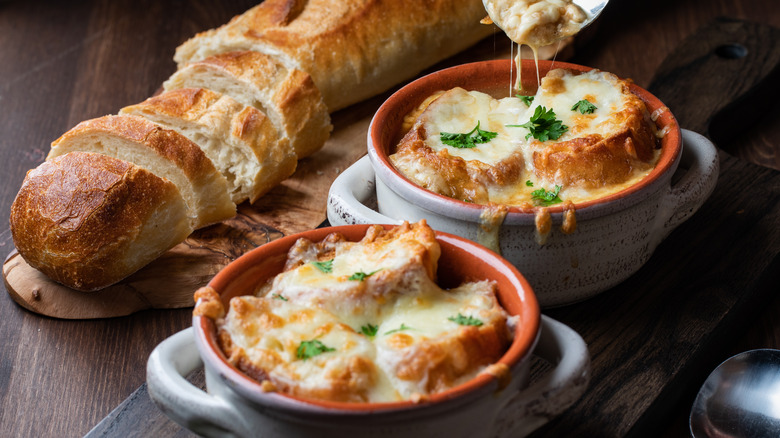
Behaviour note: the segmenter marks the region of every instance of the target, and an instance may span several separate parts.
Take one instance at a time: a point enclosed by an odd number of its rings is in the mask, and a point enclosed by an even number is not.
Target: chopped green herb
[[[531,194],[533,199],[537,205],[545,206],[549,206],[555,204],[563,202],[561,198],[558,195],[562,187],[558,185],[556,185],[554,190],[548,191],[542,188],[534,191]]]
[[[460,313],[458,315],[453,317],[450,317],[447,319],[460,325],[469,326],[479,326],[484,325],[482,321],[476,318],[469,316],[465,316]]]
[[[573,111],[579,110],[580,113],[585,114],[591,114],[598,108],[589,101],[584,99],[577,102],[571,109]]]
[[[529,187],[533,187],[534,185],[532,181],[531,180],[527,180],[525,183],[525,185]]]
[[[526,140],[532,136],[539,141],[556,140],[568,130],[568,126],[562,124],[562,121],[555,118],[556,116],[552,109],[547,110],[544,106],[537,106],[528,123],[520,125],[505,125],[509,127],[522,127],[529,130],[529,134],[526,135]]]
[[[361,332],[365,335],[369,337],[373,337],[377,334],[378,330],[378,326],[368,323],[370,324],[363,325],[361,328]]]
[[[374,274],[380,270],[382,269],[380,269],[369,273],[365,273],[361,271],[353,274],[348,278],[348,280],[359,281],[363,281],[368,277]]]
[[[406,326],[403,322],[400,327],[396,329],[390,330],[384,333],[385,335],[390,334],[391,334],[405,330],[408,330],[412,328],[408,326]]]
[[[272,298],[277,299],[279,299],[283,301],[287,301],[289,300],[285,297],[277,293],[272,295]]]
[[[440,135],[442,143],[458,148],[474,148],[477,144],[486,143],[498,135],[496,132],[487,131],[479,129],[481,123],[478,121],[474,129],[467,133],[451,133],[441,132]]]
[[[310,340],[306,341],[302,341],[298,347],[296,353],[297,358],[305,360],[310,358],[324,353],[329,352],[335,351],[336,349],[325,346],[321,341],[317,340]]]
[[[333,268],[333,259],[330,260],[321,262],[319,261],[313,261],[312,264],[317,268],[324,273],[331,273]]]
[[[522,95],[517,94],[516,97],[518,98],[528,106],[530,106],[534,99],[534,96],[530,96]]]

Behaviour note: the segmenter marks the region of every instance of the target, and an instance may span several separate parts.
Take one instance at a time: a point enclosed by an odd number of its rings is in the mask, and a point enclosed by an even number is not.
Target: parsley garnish
[[[578,110],[583,114],[591,114],[598,108],[589,101],[585,99],[583,99],[574,104],[571,109],[573,112]]]
[[[546,141],[550,139],[555,140],[568,130],[568,126],[562,124],[562,121],[556,119],[554,111],[551,109],[547,110],[544,106],[537,106],[528,123],[520,125],[505,125],[509,127],[524,127],[530,131],[525,140],[532,136],[539,141]]]
[[[272,295],[272,298],[277,299],[279,299],[283,301],[287,301],[289,300],[285,297],[277,293]]]
[[[534,185],[532,181],[531,180],[527,180],[525,183],[525,185],[529,187],[533,187]]]
[[[519,95],[519,94],[515,96],[518,98],[528,106],[530,107],[534,99],[534,96]]]
[[[402,323],[400,327],[396,329],[390,330],[384,333],[385,335],[390,334],[391,334],[405,330],[411,329],[411,327],[407,326],[403,323]]]
[[[317,340],[310,340],[308,341],[302,341],[298,347],[296,354],[297,358],[305,360],[318,355],[322,354],[326,352],[332,352],[336,349],[325,346],[321,341]]]
[[[554,190],[548,191],[542,188],[534,191],[531,194],[533,199],[537,205],[545,206],[549,206],[555,204],[563,202],[561,198],[558,195],[562,187],[558,185],[556,185]]]
[[[465,316],[460,313],[458,315],[453,317],[450,317],[447,319],[460,325],[469,326],[479,326],[484,325],[482,321],[476,318],[469,316]]]
[[[378,326],[368,323],[367,325],[363,325],[361,328],[361,332],[365,335],[369,337],[373,337],[377,334],[378,330]]]
[[[365,273],[361,271],[353,274],[348,278],[348,280],[359,281],[363,281],[368,277],[374,274],[380,270],[382,269],[380,269],[369,273]]]
[[[333,259],[330,260],[321,262],[319,261],[313,261],[312,264],[317,268],[324,273],[331,273],[333,268]]]
[[[451,133],[441,132],[440,135],[442,143],[458,148],[472,148],[481,143],[487,143],[498,135],[496,132],[487,131],[479,129],[480,124],[479,120],[474,129],[467,133]]]

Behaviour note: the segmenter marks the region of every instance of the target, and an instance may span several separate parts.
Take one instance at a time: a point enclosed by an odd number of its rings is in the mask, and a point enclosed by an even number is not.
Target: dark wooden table
[[[33,1],[0,1],[0,174],[4,183],[0,188],[0,217],[5,218],[26,171],[41,163],[52,140],[82,120],[115,112],[122,106],[140,101],[154,93],[175,68],[171,59],[176,46],[195,33],[221,24],[252,6],[253,1]],[[144,383],[146,358],[159,342],[190,325],[190,309],[145,311],[126,317],[102,320],[68,321],[44,317],[25,311],[2,293],[0,305],[0,436],[83,436]],[[663,61],[686,37],[718,15],[780,26],[780,8],[775,0],[654,0],[612,0],[612,4],[570,60],[633,78],[639,85],[648,87]],[[678,391],[665,391],[663,402],[667,405],[662,420],[624,430],[605,429],[604,435],[687,436],[687,414],[693,390],[718,362],[739,351],[758,347],[780,347],[780,298],[775,273],[764,271],[754,294],[759,302],[755,311],[741,316],[721,342],[698,355],[698,369],[688,370]],[[719,147],[743,159],[780,170],[780,104],[740,121],[739,128],[714,141]],[[725,259],[742,256],[730,253],[734,235],[718,243],[697,241],[695,229],[685,228],[679,232],[691,235],[691,245],[721,249]],[[586,332],[585,336],[597,361],[605,349],[631,349],[636,345],[603,345],[595,333]],[[0,228],[0,251],[6,254],[14,247],[6,224]],[[578,308],[550,310],[550,315],[569,324]],[[586,306],[603,306],[606,313],[614,296],[607,294]],[[768,239],[776,243],[778,222],[768,224]],[[695,255],[679,260],[680,269],[696,265]],[[552,425],[540,434],[560,436],[561,431]],[[161,428],[177,435],[187,435],[172,424]],[[733,181],[750,193],[752,180]],[[600,436],[599,429],[578,431],[589,436]],[[114,431],[114,436],[130,436],[130,430]],[[776,259],[768,261],[770,271],[779,267]],[[727,271],[713,281],[729,280]],[[700,281],[702,288],[712,287],[705,278]],[[759,240],[754,249],[760,253],[763,246]],[[152,417],[141,421],[168,421]],[[620,391],[632,392],[634,387],[623,387]],[[702,214],[713,211],[716,205],[703,210]],[[702,313],[711,307],[702,302]],[[619,419],[620,411],[609,414]],[[642,281],[641,273],[632,282]],[[776,46],[778,40],[764,42]]]

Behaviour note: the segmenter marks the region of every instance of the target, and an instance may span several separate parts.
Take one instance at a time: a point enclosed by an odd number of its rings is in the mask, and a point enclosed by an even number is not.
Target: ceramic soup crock
[[[577,230],[572,234],[564,234],[560,229],[563,219],[562,205],[549,207],[553,223],[551,234],[543,246],[537,242],[534,213],[516,208],[510,209],[498,231],[499,252],[527,277],[543,307],[559,306],[582,300],[615,286],[637,271],[650,257],[658,244],[676,227],[696,212],[714,188],[718,173],[718,156],[714,145],[703,136],[680,129],[672,113],[652,94],[632,84],[631,91],[642,99],[651,113],[657,115],[656,125],[663,133],[660,158],[656,166],[647,177],[621,191],[594,201],[575,203]],[[397,223],[402,220],[415,221],[425,218],[432,228],[475,240],[480,238],[480,215],[485,207],[450,198],[419,187],[398,172],[388,158],[400,138],[402,118],[433,92],[454,87],[482,91],[497,97],[507,97],[513,65],[508,59],[460,65],[433,73],[411,82],[387,99],[373,117],[368,134],[368,155],[340,175],[331,187],[328,203],[328,218],[332,225],[359,223]],[[554,67],[588,72],[592,68],[560,62],[540,61],[539,69],[542,76]],[[532,61],[523,61],[523,86],[536,89],[536,70]]]
[[[523,436],[564,410],[581,396],[589,380],[589,356],[584,342],[573,330],[558,322],[540,315],[539,307],[531,288],[516,268],[489,250],[468,240],[445,233],[436,233],[442,249],[438,274],[444,288],[468,281],[488,279],[496,281],[499,301],[510,314],[519,316],[512,344],[500,360],[511,371],[508,381],[483,373],[463,384],[434,395],[423,402],[351,403],[306,399],[277,392],[265,392],[261,385],[228,362],[217,343],[215,322],[210,317],[193,317],[193,327],[168,338],[154,350],[148,362],[147,379],[150,396],[167,415],[185,427],[205,436],[312,437],[462,437]],[[341,232],[348,240],[357,241],[364,236],[367,225],[353,225],[313,230],[279,239],[251,251],[230,264],[216,275],[209,284],[221,297],[226,307],[230,298],[249,293],[281,271],[289,248],[301,236],[318,242],[331,232]],[[532,357],[548,361],[553,369],[529,385],[529,370]],[[201,365],[205,366],[207,393],[191,384],[183,377]]]

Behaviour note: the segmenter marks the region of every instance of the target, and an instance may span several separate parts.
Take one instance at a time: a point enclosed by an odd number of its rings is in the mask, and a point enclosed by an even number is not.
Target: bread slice
[[[249,51],[240,51],[217,55],[183,66],[164,83],[165,90],[184,88],[204,88],[224,94],[243,104],[256,108],[266,114],[278,131],[280,137],[287,137],[299,160],[320,149],[328,138],[332,127],[327,109],[318,90],[309,75],[299,70],[288,69],[272,57],[261,53]]]
[[[233,217],[237,208],[228,195],[227,182],[204,153],[188,139],[173,130],[165,129],[143,118],[131,116],[105,116],[80,123],[52,143],[52,148],[47,159],[52,159],[73,151],[92,152],[103,154],[138,165],[158,176],[168,179],[178,187],[189,210],[191,225],[195,229]]]
[[[61,284],[81,291],[92,291],[114,284],[149,263],[167,250],[185,239],[192,231],[188,210],[176,186],[172,183],[136,165],[100,154],[80,152],[72,152],[52,159],[29,171],[11,208],[10,222],[13,239],[18,251],[29,264]]]
[[[467,48],[495,31],[496,27],[479,24],[486,13],[482,2],[470,0],[408,0],[386,1],[346,0],[267,0],[233,19],[223,27],[198,34],[178,47],[174,59],[180,66],[218,54],[239,50],[253,50],[274,56],[288,68],[301,70],[311,75],[330,112],[340,109],[387,90],[402,81],[412,77],[424,69]]]
[[[263,113],[255,108],[244,105],[225,95],[201,88],[184,88],[167,91],[138,104],[121,109],[120,114],[141,116],[181,133],[198,145],[226,177],[231,198],[237,204],[248,199],[253,202],[277,184],[292,174],[297,166],[296,153],[290,148],[288,138],[278,138],[271,122]]]
[[[554,69],[543,78],[530,112],[535,104],[558,109],[557,116],[570,129],[557,142],[531,141],[533,163],[537,177],[556,184],[594,189],[627,182],[638,172],[643,172],[652,168],[657,158],[658,141],[655,124],[641,99],[630,91],[629,82],[610,73],[594,70],[584,73],[577,73],[562,69]],[[584,98],[599,108],[589,115],[568,109],[568,105]]]

